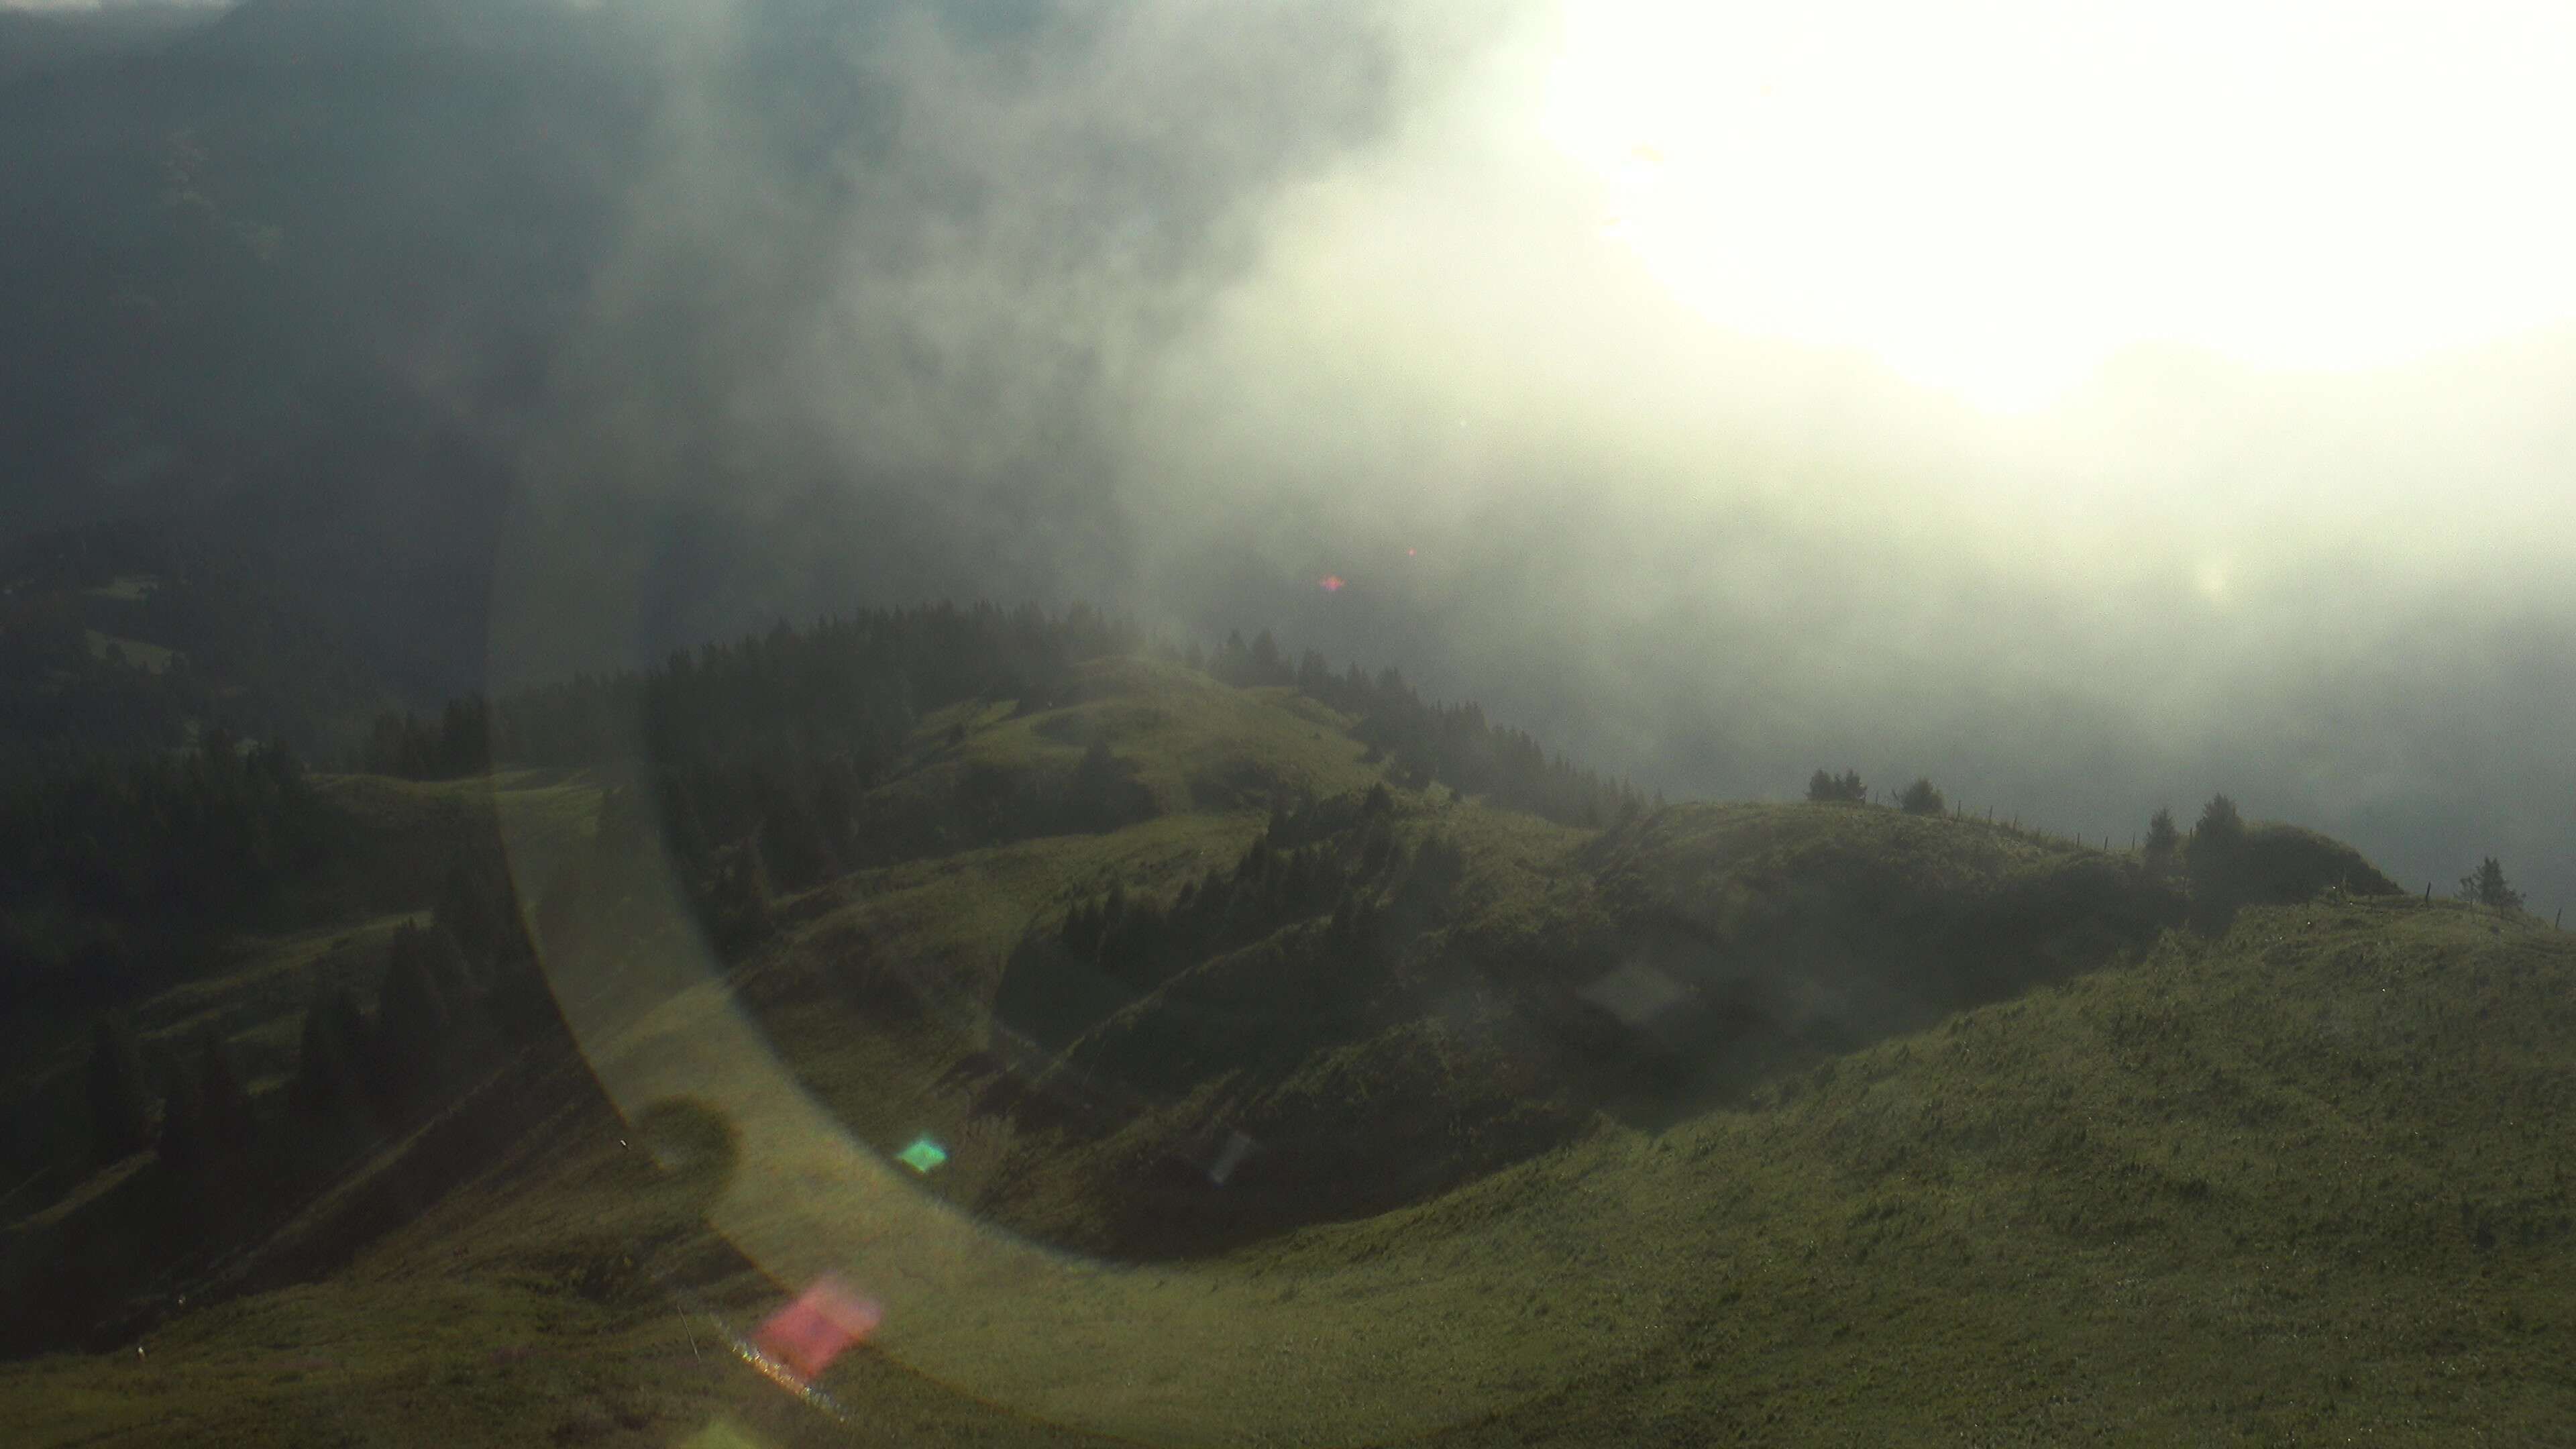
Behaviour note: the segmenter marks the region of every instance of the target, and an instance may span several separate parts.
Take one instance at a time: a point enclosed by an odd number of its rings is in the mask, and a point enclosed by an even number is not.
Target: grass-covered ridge
[[[2401,895],[2343,846],[2289,827],[2249,826],[2241,851],[2150,862],[1957,818],[1849,804],[1725,803],[1618,809],[1598,827],[1542,819],[1448,782],[1352,714],[1287,684],[1236,686],[1167,659],[1110,655],[1070,663],[1041,697],[986,693],[919,712],[847,803],[864,832],[917,831],[899,859],[867,859],[827,839],[815,878],[756,880],[758,835],[706,841],[709,872],[763,888],[740,933],[707,932],[712,907],[632,806],[644,770],[522,772],[494,784],[522,855],[562,877],[529,905],[583,1053],[496,1058],[453,1113],[418,1122],[215,1281],[215,1307],[163,1305],[108,1354],[41,1358],[0,1370],[0,1405],[34,1442],[845,1443],[1190,1443],[2207,1442],[2540,1440],[2576,1415],[2570,1193],[2553,1127],[2576,1102],[2576,950],[2528,916]],[[316,788],[375,844],[341,866],[390,893],[345,928],[248,943],[239,970],[157,998],[139,1017],[155,1038],[216,1025],[269,1094],[287,1089],[289,1003],[315,980],[381,966],[484,785],[336,777]],[[859,1416],[836,1425],[739,1364],[725,1341],[825,1266],[884,1298],[886,1326],[820,1385]],[[923,1135],[949,1154],[926,1176],[890,1163]],[[2221,863],[2234,873],[2224,929],[2199,909]]]

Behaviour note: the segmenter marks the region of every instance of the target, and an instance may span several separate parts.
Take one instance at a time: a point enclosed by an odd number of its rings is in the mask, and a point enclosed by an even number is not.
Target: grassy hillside
[[[467,1153],[425,1128],[280,1242],[275,1267],[101,1355],[41,1358],[0,1369],[0,1406],[34,1443],[1370,1443],[2545,1442],[2576,1418],[2576,1210],[2558,1126],[2576,1103],[2576,946],[2529,917],[2397,895],[2333,841],[2258,827],[2249,904],[2217,938],[2187,932],[2183,885],[2128,858],[1961,820],[1845,805],[1681,805],[1587,831],[1381,781],[1344,719],[1284,692],[1224,690],[1185,670],[1121,661],[1050,710],[990,701],[927,717],[863,809],[935,823],[978,788],[1031,789],[1104,747],[1145,803],[1117,829],[949,843],[775,900],[770,934],[719,961],[656,855],[602,856],[544,920],[545,965],[582,1056],[496,1081],[516,1125]],[[827,1271],[881,1302],[883,1325],[800,1398],[743,1360],[735,1336]],[[528,777],[497,793],[528,858],[575,861],[592,785]],[[1112,889],[1164,912],[1152,969],[1085,949],[1067,922]],[[1021,1031],[1013,982],[1075,979],[1102,993],[1057,1036]],[[446,788],[343,781],[338,798],[384,819],[437,820]],[[948,1158],[917,1172],[892,1155],[927,1136]]]
[[[922,1302],[822,1385],[865,1416],[836,1427],[726,1357],[717,1333],[776,1300],[694,1223],[708,1184],[652,1168],[601,1125],[548,1137],[518,1169],[456,1196],[330,1281],[176,1321],[129,1355],[47,1360],[12,1371],[7,1393],[36,1441],[152,1442],[183,1421],[208,1442],[263,1442],[282,1425],[359,1443],[444,1442],[671,1442],[728,1423],[764,1442],[1070,1442],[1013,1409],[1153,1442],[1355,1442],[1394,1427],[1433,1443],[2053,1441],[2176,1442],[2544,1442],[2576,1412],[2564,1147],[2543,1125],[2567,1110],[2575,959],[2564,938],[2462,906],[2331,903],[2251,911],[2222,943],[2175,938],[2142,962],[1950,1017],[1656,1134],[1607,1124],[1582,1141],[1424,1204],[1167,1271],[1098,1274],[1068,1263],[1022,1293],[986,1279]],[[858,1275],[926,1275],[941,1234],[903,1209]],[[799,1222],[836,1216],[827,1188],[761,1200]],[[768,1235],[748,1216],[731,1224],[737,1242]]]
[[[193,1075],[208,1043],[218,1043],[272,1146],[292,1156],[286,1099],[310,1007],[336,988],[372,1002],[384,981],[389,947],[397,931],[425,920],[451,862],[495,844],[494,796],[507,799],[525,824],[526,853],[537,864],[587,834],[600,792],[586,783],[523,774],[490,780],[425,783],[327,776],[316,781],[333,847],[317,878],[300,890],[302,923],[232,935],[209,948],[206,968],[184,973],[122,1009],[136,1036],[154,1095],[165,1095],[174,1076]],[[173,1192],[151,1150],[103,1162],[93,1150],[87,1082],[91,1011],[74,1005],[37,1003],[11,1016],[6,1027],[5,1114],[0,1116],[0,1277],[21,1307],[0,1342],[57,1342],[81,1336],[80,1324],[57,1322],[59,1299],[36,1295],[32,1283],[55,1283],[66,1263],[82,1276],[91,1319],[114,1319],[135,1309],[126,1299],[139,1292],[170,1299],[249,1244],[208,1245],[171,1234]],[[278,1207],[304,1199],[315,1185],[279,1179],[263,1189]]]

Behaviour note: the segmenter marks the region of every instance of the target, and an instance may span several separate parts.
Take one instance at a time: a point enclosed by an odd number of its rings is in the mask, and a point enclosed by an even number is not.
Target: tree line
[[[1053,1050],[1129,1003],[1164,986],[1203,962],[1265,942],[1277,944],[1289,986],[1261,998],[1271,1044],[1367,1010],[1366,984],[1391,950],[1441,917],[1466,866],[1462,847],[1438,829],[1398,832],[1396,799],[1382,782],[1363,794],[1275,802],[1266,828],[1238,855],[1159,891],[1116,877],[1073,901],[1056,920],[1024,938],[1007,963],[995,1006],[996,1021]]]
[[[206,730],[190,750],[88,755],[0,782],[0,1003],[118,994],[172,975],[210,929],[273,918],[328,846],[331,823],[294,752],[279,743],[245,744],[218,730]]]
[[[137,1158],[110,1208],[121,1249],[24,1264],[10,1287],[19,1311],[0,1324],[0,1351],[19,1352],[68,1344],[151,1285],[213,1271],[241,1246],[261,1241],[344,1178],[354,1163],[394,1142],[407,1143],[397,1171],[414,1183],[462,1169],[520,1110],[507,1094],[469,1095],[517,1070],[537,1073],[562,1060],[569,1038],[520,923],[519,904],[499,851],[489,842],[454,857],[427,920],[397,927],[356,971],[317,973],[298,1033],[291,1075],[278,1091],[249,1091],[232,1042],[210,1025],[181,1038],[145,1039],[122,1011],[95,1016],[83,1078],[59,1100],[65,1131],[53,1136],[97,1167]]]
[[[516,891],[496,850],[462,851],[449,867],[426,923],[405,923],[389,935],[368,1005],[349,981],[318,984],[302,1020],[292,1078],[274,1101],[253,1100],[221,1035],[204,1029],[183,1047],[144,1046],[128,1016],[112,1012],[95,1017],[84,1081],[92,1157],[103,1164],[151,1148],[160,1172],[199,1225],[238,1229],[241,1213],[279,1205],[275,1183],[328,1180],[354,1152],[427,1119],[516,1047],[561,1039],[561,1019],[520,923]]]
[[[2315,879],[2284,859],[2285,848],[2257,840],[2233,799],[2223,792],[2213,795],[2187,835],[2169,807],[2160,806],[2151,816],[2138,848],[2140,864],[2151,873],[2181,875],[2185,880],[2196,924],[2220,930],[2244,904],[2276,899],[2337,882]],[[2499,860],[2490,856],[2459,880],[2454,896],[2459,900],[2510,912],[2522,912],[2526,898],[2508,882]],[[1820,768],[1810,777],[1805,796],[1811,803],[1868,803],[1872,793],[1856,770],[1834,772]],[[1938,815],[1949,808],[1945,797],[1927,778],[1919,778],[1896,797],[1897,806],[1909,814]],[[2372,870],[2364,881],[2344,881],[2344,886],[2385,894],[2397,888]]]
[[[1649,808],[1647,798],[1631,784],[1573,764],[1562,752],[1551,755],[1531,733],[1493,724],[1475,701],[1449,705],[1428,702],[1390,665],[1371,677],[1355,661],[1336,672],[1320,652],[1306,649],[1293,667],[1268,629],[1247,642],[1237,629],[1210,655],[1202,658],[1195,642],[1184,651],[1182,661],[1236,687],[1284,686],[1359,719],[1353,734],[1373,748],[1372,760],[1385,759],[1397,784],[1420,790],[1436,783],[1563,824],[1601,828],[1634,817]]]
[[[1530,733],[1491,725],[1478,704],[1432,705],[1391,667],[1371,677],[1354,664],[1336,673],[1311,649],[1294,667],[1268,630],[1248,641],[1236,630],[1211,654],[1197,645],[1147,644],[1135,627],[1079,605],[1064,612],[940,604],[790,625],[673,655],[650,670],[571,680],[502,697],[453,700],[435,718],[393,713],[379,717],[357,762],[368,770],[414,778],[461,777],[502,765],[636,765],[640,784],[608,806],[603,831],[659,829],[720,940],[758,936],[768,897],[942,842],[877,836],[861,822],[861,798],[886,779],[924,714],[971,699],[1010,699],[1020,714],[1064,703],[1081,664],[1103,657],[1149,651],[1238,687],[1290,687],[1359,719],[1354,731],[1397,784],[1424,789],[1436,783],[1570,825],[1604,826],[1643,812],[1648,801],[1632,786],[1548,753]],[[1035,783],[967,774],[941,837],[950,846],[1031,835],[1114,828],[1149,814],[1152,804],[1105,745],[1094,741],[1068,779]]]

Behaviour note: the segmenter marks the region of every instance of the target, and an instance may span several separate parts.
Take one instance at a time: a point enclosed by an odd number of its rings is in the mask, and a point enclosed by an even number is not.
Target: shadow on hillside
[[[1724,930],[1684,910],[1662,910],[1630,920],[1589,979],[1553,1004],[1565,1071],[1591,1088],[1596,1106],[1628,1124],[1653,1130],[1715,1107],[1738,1103],[1765,1081],[1969,1009],[2110,964],[2184,921],[2187,903],[2177,884],[2112,858],[2079,858],[1979,889],[1927,892],[1870,863],[1816,874],[1754,904]]]
[[[1299,860],[1307,838],[1286,825],[1229,872],[1235,885],[1211,908],[1204,890],[1141,908],[1159,946],[1100,945],[1081,911],[1031,931],[1007,963],[993,1007],[993,1041],[949,1087],[1016,1133],[1015,1166],[977,1206],[1036,1236],[1115,1258],[1152,1261],[1222,1251],[1301,1226],[1364,1217],[1416,1202],[1615,1122],[1648,1132],[1729,1105],[1814,1064],[2142,953],[2193,916],[2184,876],[2104,851],[1997,846],[1982,827],[1939,821],[1811,816],[1796,807],[1749,807],[1643,820],[1588,843],[1546,903],[1462,895],[1401,863],[1325,917],[1305,914],[1336,892],[1302,893]],[[2387,888],[2350,850],[2305,832],[2261,828],[2229,883],[2245,903]],[[1207,929],[1205,949],[1173,945],[1177,924],[1200,919],[1250,924]]]
[[[1976,884],[1937,884],[1860,850],[1823,862],[1729,907],[1722,922],[1685,904],[1637,899],[1539,931],[1451,929],[1432,912],[1356,951],[1311,922],[1206,960],[1151,989],[1067,952],[1051,934],[1032,936],[1015,955],[996,1014],[998,1052],[980,1057],[971,1085],[978,1113],[1008,1117],[1039,1142],[1047,1166],[988,1206],[1037,1235],[1124,1259],[1166,1259],[1234,1248],[1285,1229],[1385,1212],[1577,1138],[1605,1115],[1648,1131],[1735,1100],[1779,1074],[2140,951],[2185,917],[2180,887],[2120,860],[2073,856]]]

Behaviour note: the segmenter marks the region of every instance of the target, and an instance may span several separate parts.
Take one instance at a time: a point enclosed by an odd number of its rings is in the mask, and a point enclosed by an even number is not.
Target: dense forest
[[[273,920],[326,848],[331,826],[294,753],[281,744],[251,744],[210,729],[188,750],[92,754],[0,780],[0,1006],[24,1000],[108,1000],[169,979],[200,963],[212,931]]]

